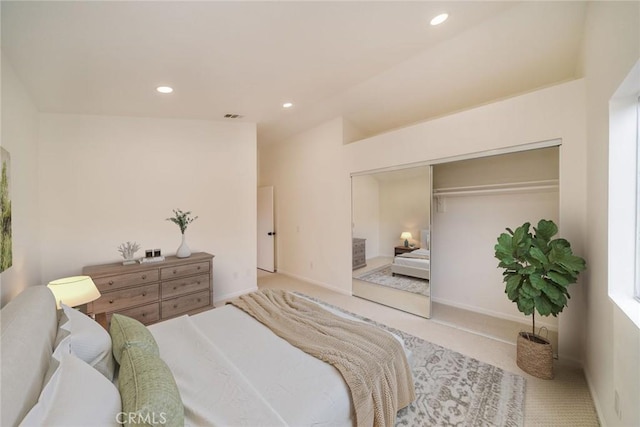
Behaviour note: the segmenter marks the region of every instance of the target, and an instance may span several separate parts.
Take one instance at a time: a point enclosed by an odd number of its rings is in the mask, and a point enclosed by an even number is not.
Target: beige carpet
[[[452,327],[466,330],[472,333],[483,335],[512,344],[516,343],[518,333],[522,331],[529,331],[531,326],[527,321],[531,319],[523,316],[523,322],[516,322],[486,315],[439,303],[432,302],[431,320]],[[558,346],[558,335],[557,331],[548,331],[547,336],[552,344],[555,353]]]
[[[341,294],[297,279],[277,274],[260,274],[258,286],[262,288],[279,288],[297,291],[313,296],[332,304],[434,343],[523,376],[527,381],[525,404],[525,426],[599,426],[599,421],[581,368],[559,361],[554,361],[554,366],[556,378],[552,380],[543,380],[530,376],[519,369],[515,362],[515,345],[449,325],[432,321],[359,298]]]

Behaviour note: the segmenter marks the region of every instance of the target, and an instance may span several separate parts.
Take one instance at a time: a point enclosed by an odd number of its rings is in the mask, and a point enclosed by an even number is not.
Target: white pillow
[[[70,352],[100,372],[111,382],[114,375],[114,362],[112,352],[111,338],[107,331],[91,318],[77,310],[61,304],[64,314],[69,321],[59,327],[60,329],[69,331],[69,335],[63,338],[54,352],[54,357],[59,360],[59,353],[71,351]]]
[[[80,359],[69,353],[62,353],[59,367],[42,391],[36,405],[30,410],[22,421],[20,426],[66,426],[70,427],[109,426],[120,426],[116,419],[121,411],[121,399],[117,388],[101,374]]]

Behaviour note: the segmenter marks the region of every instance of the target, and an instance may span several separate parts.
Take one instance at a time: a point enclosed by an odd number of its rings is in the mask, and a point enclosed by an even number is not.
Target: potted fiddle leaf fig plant
[[[573,254],[570,244],[566,239],[559,238],[551,239],[558,233],[558,228],[553,221],[541,219],[531,233],[529,221],[514,230],[509,229],[498,237],[495,247],[495,256],[499,261],[498,267],[503,269],[503,281],[506,285],[505,292],[510,300],[517,304],[518,310],[527,315],[532,315],[532,332],[519,332],[517,344],[517,364],[523,371],[540,378],[553,379],[553,355],[550,341],[536,333],[535,322],[536,311],[540,316],[558,315],[565,307],[569,298],[568,286],[576,282],[580,272],[586,268],[585,260]]]

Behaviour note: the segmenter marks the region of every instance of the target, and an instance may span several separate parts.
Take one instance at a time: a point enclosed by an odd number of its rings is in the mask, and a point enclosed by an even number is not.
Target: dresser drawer
[[[159,280],[159,273],[158,269],[155,269],[146,271],[122,274],[104,277],[92,278],[97,287],[101,292],[105,292],[131,286],[154,282]]]
[[[123,310],[118,311],[118,314],[124,315],[135,319],[139,321],[144,324],[150,324],[159,321],[160,317],[160,308],[159,303],[155,303],[129,309]],[[106,315],[109,323],[111,318],[112,313]]]
[[[161,315],[163,319],[176,316],[188,312],[192,310],[210,305],[210,294],[208,290],[206,291],[200,292],[171,299],[162,301]]]
[[[209,273],[209,262],[202,262],[198,263],[188,264],[171,267],[161,268],[161,278],[164,280],[186,276],[201,273]]]
[[[93,312],[98,313],[111,312],[137,305],[141,305],[159,300],[159,284],[142,286],[115,291],[102,294],[100,298],[93,302]]]
[[[164,299],[181,295],[186,293],[190,293],[202,290],[206,290],[209,289],[210,283],[210,276],[207,274],[191,277],[187,277],[182,279],[167,281],[162,283],[162,298]]]

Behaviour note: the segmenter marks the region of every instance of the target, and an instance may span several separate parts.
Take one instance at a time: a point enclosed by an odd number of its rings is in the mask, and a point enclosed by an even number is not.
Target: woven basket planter
[[[551,343],[544,337],[526,332],[520,332],[517,341],[517,365],[524,371],[536,377],[543,379],[553,379],[553,353]]]

